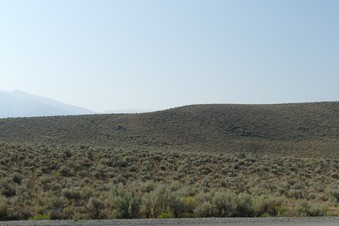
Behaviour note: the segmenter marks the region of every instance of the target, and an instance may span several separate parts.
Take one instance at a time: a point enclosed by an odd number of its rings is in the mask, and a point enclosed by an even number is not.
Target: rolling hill
[[[94,115],[37,117],[29,118],[0,119],[0,142],[58,145],[84,145],[100,147],[117,147],[161,149],[166,150],[170,149],[207,152],[238,153],[251,153],[263,155],[271,155],[301,157],[318,157],[339,159],[339,102],[321,102],[317,103],[286,104],[264,105],[230,105],[226,104],[185,106],[157,112],[137,114],[116,114]]]
[[[94,219],[180,217],[272,217],[339,216],[339,135],[339,102],[266,105],[196,105],[180,107],[156,112],[137,114],[118,114],[67,116],[58,116],[0,119],[0,220],[59,219]]]

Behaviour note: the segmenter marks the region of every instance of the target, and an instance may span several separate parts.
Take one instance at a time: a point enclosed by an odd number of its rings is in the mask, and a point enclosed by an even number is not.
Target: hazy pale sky
[[[165,0],[0,0],[0,90],[9,90],[20,89],[30,93],[55,99],[66,103],[99,111],[134,108],[157,110],[189,104],[206,103],[271,103],[294,102],[339,101],[339,0]]]

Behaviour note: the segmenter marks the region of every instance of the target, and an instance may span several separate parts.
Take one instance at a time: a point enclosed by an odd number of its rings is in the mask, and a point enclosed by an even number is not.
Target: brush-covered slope
[[[158,112],[139,114],[120,114],[50,117],[0,119],[0,141],[7,142],[20,142],[36,144],[79,145],[141,148],[150,148],[165,149],[170,148],[209,152],[249,152],[263,154],[286,155],[304,157],[324,157],[339,158],[339,102],[325,102],[321,103],[286,104],[270,105],[195,105],[176,108]]]

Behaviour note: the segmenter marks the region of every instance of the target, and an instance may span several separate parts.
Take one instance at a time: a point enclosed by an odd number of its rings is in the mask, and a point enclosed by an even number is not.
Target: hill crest
[[[270,154],[286,156],[311,157],[319,156],[333,158],[339,158],[339,102],[321,102],[317,103],[257,105],[222,104],[204,105],[191,105],[156,112],[136,114],[115,114],[70,116],[0,119],[0,142],[20,142],[40,144],[69,145],[83,145],[109,147],[120,147],[187,150],[207,152],[247,152],[259,154]]]

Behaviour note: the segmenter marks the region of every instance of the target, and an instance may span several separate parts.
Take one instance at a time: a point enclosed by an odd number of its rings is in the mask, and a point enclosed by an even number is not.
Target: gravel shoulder
[[[119,225],[126,226],[143,225],[143,226],[147,225],[154,226],[158,225],[165,226],[170,226],[174,225],[179,226],[191,226],[195,225],[204,226],[273,226],[339,226],[339,217],[333,218],[213,218],[191,219],[147,219],[125,220],[95,220],[73,221],[20,221],[4,222],[0,222],[0,226],[61,226],[78,226],[82,225],[87,226],[108,226]]]

